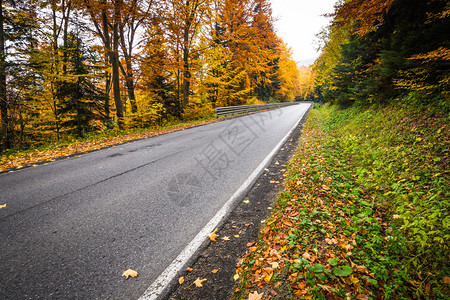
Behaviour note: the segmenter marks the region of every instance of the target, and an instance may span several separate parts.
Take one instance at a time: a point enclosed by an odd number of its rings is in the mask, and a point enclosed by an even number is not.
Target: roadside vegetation
[[[184,122],[180,121],[172,121],[162,125],[143,128],[124,130],[114,129],[88,134],[84,137],[76,137],[68,138],[58,141],[48,141],[37,147],[32,147],[26,150],[10,149],[0,155],[0,172],[16,169],[35,164],[50,161],[67,156],[100,149],[106,147],[113,146],[130,141],[141,139],[174,131],[211,123],[216,121],[214,114],[203,118]]]
[[[326,105],[311,112],[299,143],[298,154],[291,160],[286,173],[285,190],[280,193],[274,207],[273,214],[265,223],[258,243],[251,246],[243,259],[238,264],[237,273],[242,279],[233,298],[242,299],[260,297],[266,299],[392,299],[419,298],[445,299],[449,295],[450,271],[449,258],[450,220],[450,201],[448,160],[450,139],[449,132],[449,115],[440,113],[437,109],[412,109],[409,105],[396,103],[396,105],[341,108]]]

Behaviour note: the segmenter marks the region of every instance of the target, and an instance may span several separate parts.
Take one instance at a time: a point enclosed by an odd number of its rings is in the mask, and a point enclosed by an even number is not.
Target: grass
[[[259,242],[250,248],[236,269],[242,279],[232,299],[246,299],[251,291],[264,292],[264,299],[409,299],[413,298],[444,299],[449,295],[450,268],[449,264],[450,214],[450,195],[448,183],[449,117],[431,108],[420,109],[401,104],[382,107],[353,107],[342,110],[335,107],[325,106],[311,112],[299,143],[298,153],[293,157],[286,173],[285,190],[279,194],[273,213],[262,230]]]

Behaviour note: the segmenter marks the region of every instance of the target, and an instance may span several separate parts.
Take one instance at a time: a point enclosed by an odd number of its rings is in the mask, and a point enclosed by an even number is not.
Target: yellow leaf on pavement
[[[256,290],[255,292],[249,294],[248,300],[262,300],[262,295],[263,297],[264,293],[259,294]]]
[[[213,269],[215,270],[210,271],[215,274],[216,273],[220,270],[218,269]]]
[[[7,204],[2,204],[4,205],[0,205],[0,209],[5,208],[6,208]]]
[[[193,268],[189,267],[186,269],[186,271],[191,272],[193,271]]]
[[[213,233],[207,234],[207,237],[212,241],[216,241],[216,238],[220,236],[219,235],[215,233],[219,230],[217,228],[212,232]]]
[[[125,277],[126,277],[127,280],[130,277],[136,277],[138,276],[138,272],[135,271],[131,269],[127,269],[127,270],[123,272],[122,276]]]
[[[230,239],[230,237],[226,236],[225,235],[222,239],[225,241],[229,241]]]
[[[204,286],[201,284],[208,279],[203,279],[197,278],[194,282],[194,284],[197,286],[195,287],[200,287]]]
[[[185,281],[185,279],[182,275],[182,277],[180,277],[178,281],[180,285]]]

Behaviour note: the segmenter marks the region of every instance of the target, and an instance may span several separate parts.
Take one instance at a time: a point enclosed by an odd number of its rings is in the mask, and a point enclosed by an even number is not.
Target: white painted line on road
[[[303,117],[303,115],[291,129],[260,164],[240,187],[230,198],[217,213],[183,250],[178,256],[161,274],[150,286],[138,300],[156,300],[167,288],[184,266],[195,253],[206,239],[206,235],[212,232],[230,211],[236,201],[244,196],[248,189],[256,180],[291,134],[298,125]]]

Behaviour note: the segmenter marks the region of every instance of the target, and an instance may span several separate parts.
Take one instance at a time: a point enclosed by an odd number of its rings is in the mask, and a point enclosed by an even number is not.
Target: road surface
[[[234,193],[280,141],[308,110],[310,104],[300,104],[271,111],[254,114],[129,143],[31,168],[0,174],[0,205],[7,203],[7,208],[0,209],[0,299],[52,299],[59,298],[82,299],[138,299]],[[139,277],[126,280],[119,265],[139,271]]]

